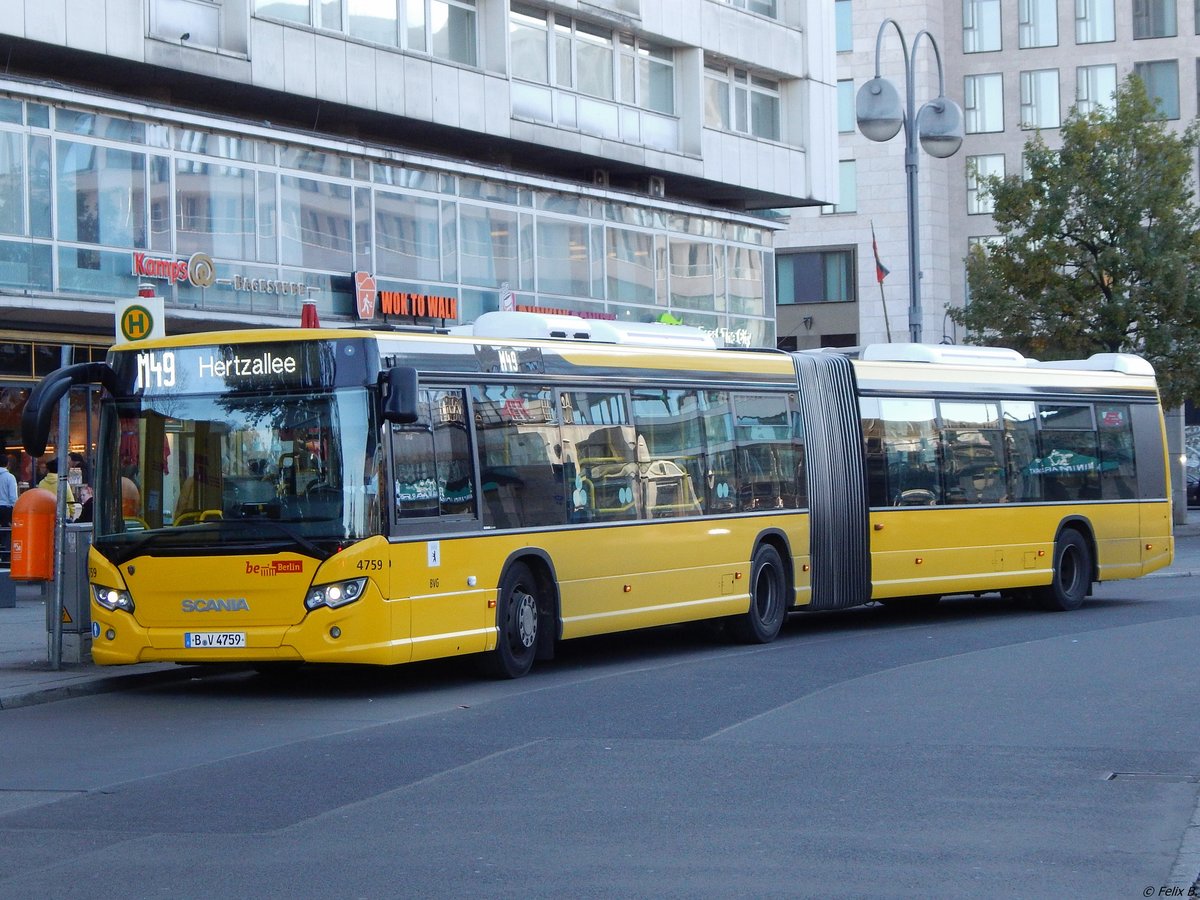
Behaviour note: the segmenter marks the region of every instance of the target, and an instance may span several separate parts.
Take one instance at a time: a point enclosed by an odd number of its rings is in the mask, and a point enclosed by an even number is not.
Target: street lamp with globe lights
[[[878,142],[887,142],[903,128],[905,133],[905,164],[907,188],[907,216],[909,251],[909,322],[910,340],[918,344],[922,338],[923,314],[920,293],[919,215],[917,200],[918,153],[917,142],[933,158],[948,158],[958,151],[963,139],[963,115],[961,107],[945,95],[943,67],[937,43],[929,32],[923,29],[916,35],[910,52],[902,30],[892,18],[882,21],[877,35],[875,58],[875,77],[863,85],[856,96],[856,118],[859,131],[868,139]],[[922,37],[927,38],[935,56],[939,84],[937,97],[915,110],[914,85],[916,53]],[[901,43],[905,67],[906,100],[902,107],[898,91],[892,83],[880,76],[880,60],[884,31],[889,24],[894,27]]]

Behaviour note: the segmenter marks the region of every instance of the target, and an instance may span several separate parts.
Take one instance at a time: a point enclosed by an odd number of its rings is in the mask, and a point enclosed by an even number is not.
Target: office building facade
[[[369,317],[358,286],[371,285],[370,322],[435,327],[469,321],[486,310],[527,306],[630,321],[679,321],[705,328],[724,344],[774,345],[774,220],[760,211],[820,203],[835,191],[833,11],[818,0],[622,0],[613,3],[434,0],[43,0],[14,4],[0,27],[0,48],[7,61],[0,91],[0,438],[16,450],[19,412],[30,384],[65,359],[99,359],[114,336],[114,303],[148,286],[163,299],[168,332],[298,324],[302,303],[313,302],[323,324],[355,324]],[[73,401],[70,447],[87,459],[94,397],[82,391]],[[24,458],[18,477],[33,480],[32,462]]]

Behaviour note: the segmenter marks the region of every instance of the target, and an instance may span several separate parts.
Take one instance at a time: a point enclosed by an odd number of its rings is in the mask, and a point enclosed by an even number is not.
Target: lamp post
[[[946,158],[957,152],[963,140],[963,113],[958,104],[945,96],[943,67],[937,43],[929,32],[923,29],[916,35],[910,52],[902,30],[892,18],[885,18],[877,34],[875,58],[875,77],[863,85],[856,96],[856,117],[859,130],[868,139],[879,142],[889,141],[903,127],[905,134],[905,164],[907,188],[907,219],[909,250],[909,322],[910,340],[918,344],[922,338],[923,315],[920,293],[919,217],[918,202],[918,139],[925,152],[936,158]],[[938,96],[915,109],[914,69],[917,49],[923,37],[927,38],[935,56],[939,84]],[[901,43],[905,67],[906,99],[903,108],[896,86],[880,76],[880,58],[884,31],[889,24],[894,27]]]

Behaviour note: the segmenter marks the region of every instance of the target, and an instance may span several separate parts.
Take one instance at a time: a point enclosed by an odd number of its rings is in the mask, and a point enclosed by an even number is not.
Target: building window
[[[257,15],[308,25],[313,25],[312,8],[312,0],[255,0],[255,11]]]
[[[606,261],[605,265],[607,297],[611,302],[625,302],[651,305],[655,304],[655,270],[654,237],[651,233],[610,227],[606,231]]]
[[[853,29],[851,0],[835,0],[835,44],[836,52],[848,52],[853,50]]]
[[[15,235],[24,235],[28,232],[25,219],[25,195],[26,175],[24,158],[25,154],[25,143],[24,136],[18,132],[0,132],[0,232]]]
[[[1076,14],[1076,42],[1080,44],[1115,41],[1115,23],[1114,0],[1075,0]]]
[[[775,0],[722,0],[727,4],[737,8],[772,18],[777,18],[777,8]]]
[[[559,87],[575,89],[579,92],[606,99],[615,99],[613,67],[614,54],[612,30],[572,20],[565,16],[555,16],[555,80]]]
[[[284,265],[338,272],[353,271],[353,218],[350,187],[345,184],[284,175],[279,180],[281,259]]]
[[[966,76],[964,90],[965,132],[970,133],[986,133],[1003,131],[1003,89],[1002,74],[991,74]]]
[[[780,112],[780,87],[777,81],[753,74],[742,68],[707,62],[705,66],[705,126],[778,141],[781,133]]]
[[[856,164],[855,160],[841,160],[839,164],[839,200],[837,204],[823,206],[821,212],[825,214],[849,213],[857,211]]]
[[[428,4],[424,11],[429,26],[427,32],[430,51],[434,57],[468,65],[475,65],[477,60],[476,41],[476,15],[475,0],[423,0]],[[411,23],[412,5],[420,0],[408,0]]]
[[[839,80],[837,84],[838,92],[838,133],[854,133],[856,126],[855,97],[854,80]]]
[[[857,300],[855,274],[856,263],[854,249],[796,251],[776,253],[777,287],[779,305],[803,303],[852,301]]]
[[[147,248],[146,212],[147,194],[146,154],[75,141],[57,140],[57,178],[58,236],[60,240],[126,248]]]
[[[1134,72],[1143,82],[1149,95],[1155,102],[1162,117],[1168,119],[1180,119],[1178,60],[1162,60],[1164,61],[1140,62],[1135,63]]]
[[[991,214],[994,209],[994,203],[989,190],[983,182],[989,177],[1003,178],[1005,174],[1005,158],[1003,154],[968,156],[966,161],[967,193],[967,213],[972,214]]]
[[[1058,15],[1057,0],[1019,0],[1019,48],[1029,48],[1053,46],[1058,44],[1057,23]]]
[[[1177,36],[1177,20],[1175,0],[1133,0],[1133,35],[1135,39],[1170,37]]]
[[[176,160],[175,178],[177,202],[176,237],[178,252],[186,254],[205,252],[212,256],[254,261],[257,229],[256,216],[256,177],[252,169],[182,158]]]
[[[670,302],[673,308],[711,310],[715,308],[715,279],[718,272],[718,266],[713,246],[706,242],[670,239],[669,244]]]
[[[254,9],[256,15],[337,31],[374,43],[421,53],[467,65],[475,65],[477,60],[476,40],[477,16],[475,0],[255,0]]]
[[[1027,129],[1041,129],[1056,128],[1060,125],[1059,104],[1059,74],[1057,69],[1020,72],[1021,103],[1021,127]]]
[[[549,20],[545,11],[514,2],[509,14],[509,38],[511,57],[511,74],[515,78],[579,92],[669,115],[674,114],[674,54],[670,48],[649,43],[628,34],[615,34],[610,30],[576,22],[565,15],[555,15]]]
[[[400,21],[397,5],[393,0],[347,0],[347,33],[351,36],[376,43],[394,47],[403,46],[400,33]],[[423,49],[423,43],[418,45],[418,49]],[[423,42],[423,30],[422,29],[421,38]]]
[[[1106,109],[1110,110],[1114,108],[1114,96],[1117,86],[1117,69],[1115,65],[1078,66],[1077,71],[1076,104],[1078,111],[1085,114],[1097,109]]]
[[[996,51],[1001,49],[1001,7],[1000,0],[963,0],[963,47],[965,53]]]
[[[509,18],[509,39],[511,58],[511,75],[515,78],[546,84],[551,82],[550,72],[549,35],[545,12],[513,3]]]
[[[674,114],[674,62],[673,53],[669,48],[655,46],[629,35],[621,35],[619,42],[619,65],[620,99],[624,103],[669,115]]]

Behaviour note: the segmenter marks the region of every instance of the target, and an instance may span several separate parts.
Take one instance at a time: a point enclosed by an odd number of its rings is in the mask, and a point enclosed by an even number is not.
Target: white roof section
[[[865,360],[922,362],[943,364],[976,365],[1026,366],[1029,361],[1017,351],[1004,348],[933,344],[904,343],[866,345],[862,348],[859,358]]]
[[[1042,362],[1031,360],[1030,365],[1036,367],[1063,369],[1118,372],[1123,374],[1143,376],[1155,376],[1153,365],[1143,358],[1132,354],[1112,353],[1100,353],[1081,360],[1063,360]]]
[[[901,343],[868,345],[862,348],[859,358],[865,360],[921,362],[970,366],[999,366],[1107,372],[1154,377],[1154,369],[1148,361],[1134,354],[1106,353],[1094,354],[1086,359],[1041,361],[1026,357],[1012,349],[981,346]]]
[[[542,339],[597,342],[650,347],[716,349],[717,345],[713,338],[699,328],[661,323],[634,323],[595,319],[559,314],[531,312],[497,311],[482,314],[472,323],[451,329],[452,333],[482,337],[512,339]]]

